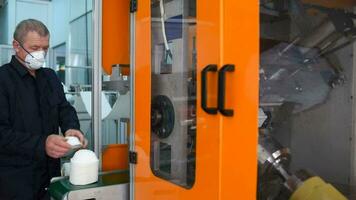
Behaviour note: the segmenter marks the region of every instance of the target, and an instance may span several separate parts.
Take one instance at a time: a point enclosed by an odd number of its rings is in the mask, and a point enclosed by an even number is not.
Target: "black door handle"
[[[226,77],[225,78],[226,72],[234,72],[235,68],[235,65],[227,64],[229,65],[225,65],[219,70],[218,83],[218,108],[221,114],[225,116],[233,116],[234,112],[233,109],[226,109],[225,106],[225,101],[226,93],[225,95],[226,85],[226,81],[225,83]]]
[[[202,81],[201,90],[201,106],[203,110],[209,114],[217,114],[217,108],[210,107],[207,107],[207,73],[210,72],[217,72],[217,65],[208,65],[202,70],[201,75],[201,83]]]

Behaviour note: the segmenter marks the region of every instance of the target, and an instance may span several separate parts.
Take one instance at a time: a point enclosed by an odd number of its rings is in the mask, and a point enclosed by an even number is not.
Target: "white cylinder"
[[[70,169],[70,175],[69,180],[71,184],[76,185],[85,185],[93,183],[98,181],[98,177],[99,161],[94,152],[89,150],[83,149],[76,152],[71,160]]]

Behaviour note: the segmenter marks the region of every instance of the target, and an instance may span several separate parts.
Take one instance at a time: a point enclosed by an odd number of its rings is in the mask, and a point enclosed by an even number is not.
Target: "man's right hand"
[[[58,158],[62,157],[66,154],[68,153],[68,152],[71,148],[70,144],[67,143],[64,137],[58,135],[52,134],[53,135],[49,135],[46,140],[46,151],[47,155],[53,158]]]

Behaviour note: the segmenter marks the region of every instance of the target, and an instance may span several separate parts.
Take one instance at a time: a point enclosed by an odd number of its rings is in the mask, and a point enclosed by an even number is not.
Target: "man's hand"
[[[46,151],[47,155],[53,158],[59,158],[63,156],[68,153],[68,152],[71,148],[71,147],[66,141],[64,137],[58,135],[52,134],[53,135],[49,135],[46,140]]]
[[[82,145],[82,148],[86,148],[87,147],[87,143],[88,143],[81,131],[74,129],[68,129],[65,133],[64,135],[67,136],[74,136],[78,138]]]

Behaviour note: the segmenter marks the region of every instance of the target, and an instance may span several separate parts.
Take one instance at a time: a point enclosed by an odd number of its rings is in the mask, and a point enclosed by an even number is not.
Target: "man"
[[[45,25],[39,21],[32,19],[22,21],[18,24],[14,33],[13,47],[16,55],[12,57],[11,62],[0,67],[0,199],[4,200],[11,199],[25,200],[50,199],[46,190],[52,177],[60,175],[60,162],[59,158],[65,155],[71,148],[63,136],[58,135],[60,127],[65,136],[77,136],[85,147],[84,137],[79,130],[79,122],[75,110],[66,100],[61,83],[53,70],[46,68],[42,68],[49,45],[49,32]]]

